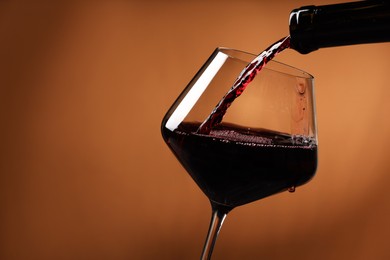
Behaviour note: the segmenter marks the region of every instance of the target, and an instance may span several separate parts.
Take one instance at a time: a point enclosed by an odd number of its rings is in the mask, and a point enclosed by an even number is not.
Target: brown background
[[[288,33],[288,15],[292,9],[303,5],[333,3],[338,1],[273,1],[247,0],[243,1],[140,1],[120,2],[98,1],[81,4],[74,2],[59,4],[23,4],[4,1],[0,3],[0,225],[0,259],[198,259],[209,221],[210,209],[207,200],[175,159],[163,142],[159,130],[161,119],[168,108],[215,47],[225,46],[256,53]],[[215,259],[389,259],[390,177],[389,147],[390,121],[390,88],[388,82],[390,45],[387,43],[326,49],[304,56],[290,50],[278,56],[278,60],[303,69],[315,75],[320,149],[318,174],[313,181],[292,194],[284,193],[234,210],[228,217],[214,253]]]

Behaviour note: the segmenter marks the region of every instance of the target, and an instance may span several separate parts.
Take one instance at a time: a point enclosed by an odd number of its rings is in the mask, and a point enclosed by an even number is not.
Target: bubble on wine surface
[[[238,141],[244,143],[261,144],[265,144],[269,145],[273,143],[272,139],[267,137],[252,135],[248,135],[231,130],[211,130],[210,135],[210,136],[228,140],[233,141]]]

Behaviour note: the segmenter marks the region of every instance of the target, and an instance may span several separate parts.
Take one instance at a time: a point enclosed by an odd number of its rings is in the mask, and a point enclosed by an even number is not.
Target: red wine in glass
[[[314,176],[317,165],[317,144],[314,105],[313,79],[309,74],[283,64],[271,61],[276,54],[289,47],[289,37],[285,37],[268,48],[258,56],[230,49],[218,48],[211,56],[167,112],[163,120],[161,128],[163,138],[178,160],[208,198],[212,207],[212,218],[201,259],[210,259],[214,245],[223,222],[228,212],[234,208],[286,190],[292,190],[308,181]],[[259,90],[256,101],[250,104],[244,104],[234,102],[246,89],[250,83],[250,90]],[[249,107],[258,113],[248,116],[243,107]],[[250,124],[242,123],[241,118],[245,118]]]
[[[317,166],[317,147],[315,139],[308,139],[263,129],[248,129],[235,125],[222,123],[214,127],[208,135],[197,134],[199,123],[190,123],[184,122],[173,132],[163,129],[163,134],[173,152],[197,184],[212,202],[230,209],[243,205],[305,183],[312,178]]]

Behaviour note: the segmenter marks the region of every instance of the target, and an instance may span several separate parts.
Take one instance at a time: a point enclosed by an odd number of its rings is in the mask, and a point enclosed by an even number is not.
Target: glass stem
[[[212,210],[212,214],[209,228],[205,243],[201,257],[201,260],[210,260],[213,250],[215,244],[223,223],[227,215],[227,214],[232,208],[224,206],[211,202]]]

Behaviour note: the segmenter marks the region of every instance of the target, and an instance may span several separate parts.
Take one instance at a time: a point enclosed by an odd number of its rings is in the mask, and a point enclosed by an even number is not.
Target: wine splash
[[[209,134],[212,128],[221,122],[223,117],[230,106],[235,99],[241,95],[248,85],[251,82],[267,63],[275,57],[275,55],[279,53],[285,49],[290,47],[290,36],[286,36],[288,37],[283,38],[272,45],[261,53],[251,62],[247,65],[236,80],[231,88],[220,101],[208,117],[200,126],[197,131],[198,134]]]

